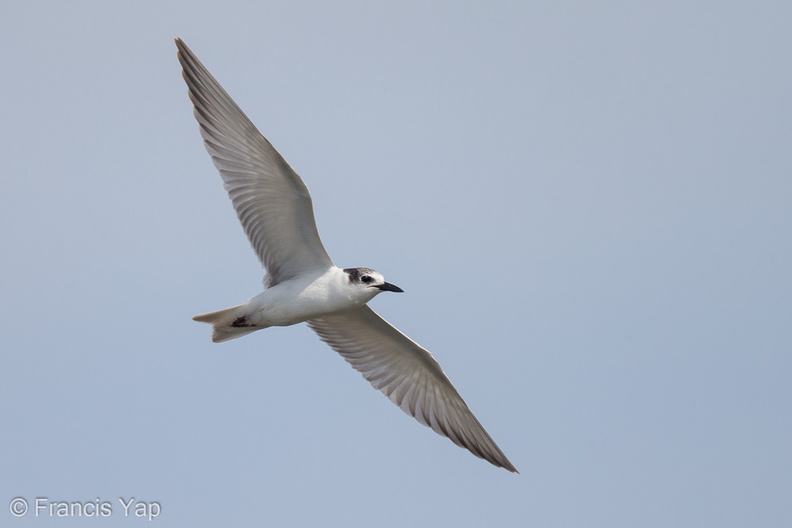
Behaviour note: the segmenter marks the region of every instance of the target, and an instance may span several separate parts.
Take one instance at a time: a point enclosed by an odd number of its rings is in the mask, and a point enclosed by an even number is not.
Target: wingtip
[[[520,473],[512,463],[503,455],[503,459],[500,461],[500,466],[509,471],[517,474],[521,474]]]
[[[174,42],[177,48],[177,55],[191,54],[191,50],[189,48],[180,37],[174,38]]]
[[[485,460],[498,467],[505,469],[510,472],[517,474],[521,474],[512,463],[504,456],[501,458],[495,459],[488,457],[485,458]]]

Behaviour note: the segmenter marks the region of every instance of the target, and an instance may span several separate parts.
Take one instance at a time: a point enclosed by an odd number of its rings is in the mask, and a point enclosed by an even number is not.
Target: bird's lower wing
[[[403,410],[438,433],[449,438],[456,444],[469,450],[475,455],[510,471],[517,471],[480,424],[430,353],[391,325],[366,305],[358,308],[308,321],[308,326],[317,333],[319,337],[341,355],[377,389],[381,391]]]

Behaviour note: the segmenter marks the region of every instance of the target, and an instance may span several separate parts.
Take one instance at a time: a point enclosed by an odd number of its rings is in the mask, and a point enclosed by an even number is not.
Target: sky
[[[792,525],[792,147],[791,4],[784,2],[446,2],[231,2],[18,2],[5,4],[0,17],[3,175],[0,179],[0,332],[3,336],[0,372],[0,526],[56,526],[154,526],[328,526],[731,527]],[[304,326],[272,328],[221,345],[210,342],[210,327],[190,320],[193,315],[237,304],[260,292],[263,273],[200,140],[172,40],[182,37],[310,187],[322,241],[337,265],[375,267],[406,293],[378,296],[370,306],[433,353],[466,401],[521,474],[493,467],[403,414]],[[61,502],[97,505],[102,518],[57,517]]]

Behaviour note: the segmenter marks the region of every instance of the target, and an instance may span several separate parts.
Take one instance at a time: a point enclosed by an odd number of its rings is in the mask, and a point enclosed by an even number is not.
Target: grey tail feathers
[[[237,338],[263,328],[259,326],[245,325],[244,320],[245,313],[244,304],[237,306],[194,316],[193,320],[200,322],[208,323],[213,325],[212,342],[222,342]]]

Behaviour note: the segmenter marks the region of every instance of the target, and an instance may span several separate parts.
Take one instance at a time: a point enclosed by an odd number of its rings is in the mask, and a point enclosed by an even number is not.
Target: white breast
[[[248,301],[245,311],[249,323],[260,327],[273,326],[287,326],[333,313],[363,305],[376,295],[377,289],[350,284],[346,273],[338,267],[332,267],[325,271],[314,274],[306,274],[278,284],[268,289]]]

